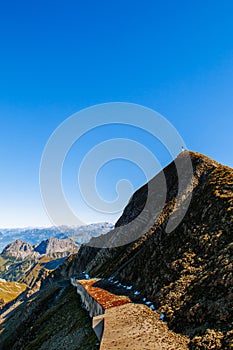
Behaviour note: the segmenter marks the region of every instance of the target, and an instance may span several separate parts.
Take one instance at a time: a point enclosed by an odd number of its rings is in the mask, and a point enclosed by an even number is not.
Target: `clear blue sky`
[[[203,153],[225,164],[233,166],[232,152],[233,144],[233,0],[200,1],[180,0],[113,1],[101,0],[14,1],[8,0],[0,3],[0,123],[1,127],[0,148],[1,169],[0,186],[0,227],[50,225],[40,200],[38,173],[41,155],[48,138],[53,131],[65,118],[83,108],[99,103],[117,101],[138,103],[154,109],[163,115],[177,128],[189,149]],[[114,186],[109,179],[109,172],[106,167],[99,179],[100,191],[111,196],[111,190]],[[135,188],[143,182],[143,176],[139,176],[133,166],[126,166],[126,176],[130,175]],[[65,188],[72,193],[69,187],[69,177],[73,181],[73,161],[68,161],[65,174]],[[114,172],[121,176],[123,167],[115,165]],[[110,219],[99,216],[88,221],[95,221]],[[70,200],[74,203],[77,199],[71,196]],[[142,137],[143,142],[147,142],[146,137]],[[102,136],[106,139],[106,131]]]

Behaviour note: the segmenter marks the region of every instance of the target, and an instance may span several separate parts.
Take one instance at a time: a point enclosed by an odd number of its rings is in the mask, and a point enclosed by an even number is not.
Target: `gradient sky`
[[[119,101],[141,104],[154,109],[167,118],[178,130],[189,149],[203,153],[229,166],[233,166],[232,150],[233,146],[233,0],[200,1],[178,0],[114,1],[100,0],[14,1],[8,0],[0,3],[0,124],[1,128],[0,143],[1,174],[0,181],[0,227],[44,226],[50,224],[42,205],[39,188],[39,165],[44,146],[54,129],[66,118],[79,110],[99,103]],[[135,189],[145,181],[144,177],[135,166],[116,161],[111,167],[105,167],[97,182],[99,192],[109,199],[114,198],[114,183],[123,176],[130,179]],[[89,143],[115,136],[121,137],[127,131],[122,129],[112,130],[108,129],[91,136],[84,144],[76,145],[69,154],[64,171],[64,187],[73,206],[80,198],[73,195],[78,157],[78,150],[87,151]],[[149,136],[140,134],[140,142],[147,144],[165,166],[168,160],[161,147],[149,142]],[[97,215],[85,218],[88,222],[111,220],[109,216]]]

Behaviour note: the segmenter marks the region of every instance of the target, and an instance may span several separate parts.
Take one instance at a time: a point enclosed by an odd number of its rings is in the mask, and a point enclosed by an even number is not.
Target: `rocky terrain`
[[[39,255],[35,253],[34,247],[30,244],[26,242],[24,242],[20,240],[15,240],[14,242],[7,245],[3,250],[1,254],[2,257],[9,257],[17,259],[22,260],[29,256],[37,256]]]
[[[233,170],[214,161],[200,154],[192,152],[184,152],[177,158],[185,178],[186,160],[191,157],[193,168],[193,175],[186,187],[179,205],[184,206],[186,201],[191,200],[185,216],[178,226],[170,232],[165,229],[169,219],[179,214],[176,199],[178,188],[178,181],[175,163],[171,163],[164,170],[168,190],[166,198],[166,203],[158,219],[148,228],[148,222],[153,221],[156,199],[160,192],[161,174],[157,175],[150,184],[154,189],[150,211],[146,213],[147,217],[146,224],[141,220],[134,220],[140,213],[145,205],[147,197],[147,185],[137,191],[131,199],[122,216],[118,221],[114,230],[109,233],[101,243],[99,238],[92,240],[92,245],[99,246],[113,240],[117,237],[131,234],[127,225],[133,220],[137,222],[133,230],[142,235],[133,242],[126,245],[114,248],[95,248],[83,244],[77,256],[71,256],[61,267],[59,273],[64,276],[69,276],[85,270],[92,276],[99,277],[112,277],[124,284],[131,285],[152,301],[159,313],[164,313],[168,326],[176,332],[189,336],[190,340],[189,349],[232,349],[233,343],[233,278],[232,274],[233,246],[233,234],[232,229],[233,215]]]

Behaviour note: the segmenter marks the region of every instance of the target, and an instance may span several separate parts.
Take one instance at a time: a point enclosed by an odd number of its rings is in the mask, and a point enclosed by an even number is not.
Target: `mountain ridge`
[[[41,228],[34,227],[28,228],[0,229],[1,232],[0,237],[0,250],[3,250],[5,246],[17,239],[27,242],[32,245],[39,244],[43,240],[50,238],[61,238],[59,239],[68,238],[72,238],[76,243],[80,245],[85,242],[88,242],[92,236],[97,236],[105,233],[109,231],[113,228],[113,224],[106,222],[100,222],[76,227],[68,226],[56,226]]]
[[[22,260],[29,256],[32,257],[38,258],[43,255],[50,256],[52,257],[55,253],[61,253],[61,255],[65,256],[71,252],[73,253],[79,249],[79,245],[78,245],[70,238],[59,239],[57,238],[48,238],[50,239],[43,240],[40,244],[36,245],[31,245],[30,243],[19,240],[18,239],[11,243],[6,246],[2,251],[1,256],[6,257],[10,257]]]
[[[185,164],[187,157],[191,158],[193,168],[192,187],[192,192],[186,192],[180,205],[185,205],[186,200],[191,200],[185,216],[176,228],[170,232],[166,231],[167,222],[172,216],[177,215],[177,211],[175,199],[178,191],[178,182],[175,162],[170,163],[163,171],[165,175],[168,191],[165,205],[157,221],[153,223],[149,229],[142,221],[136,222],[135,218],[142,211],[147,195],[145,186],[136,191],[116,224],[115,229],[106,235],[103,246],[117,236],[130,234],[127,224],[132,221],[138,225],[136,229],[142,235],[134,241],[126,245],[113,248],[99,248],[101,238],[91,239],[91,245],[82,245],[79,253],[60,267],[60,273],[69,276],[85,270],[91,276],[106,278],[113,278],[123,284],[130,285],[152,301],[159,312],[164,314],[169,325],[173,330],[189,335],[191,342],[190,349],[209,349],[211,345],[216,349],[229,349],[232,342],[232,319],[233,283],[231,262],[233,258],[232,244],[233,238],[232,226],[233,220],[233,169],[223,165],[199,153],[185,151],[178,157],[178,161]],[[159,193],[160,177],[159,173],[152,181],[155,195]],[[154,221],[152,211],[150,220]],[[150,208],[155,209],[153,202]]]

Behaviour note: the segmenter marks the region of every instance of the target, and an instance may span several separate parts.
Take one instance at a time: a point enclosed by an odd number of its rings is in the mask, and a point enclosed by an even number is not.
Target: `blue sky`
[[[203,153],[225,164],[233,166],[232,152],[233,146],[232,130],[233,126],[233,4],[232,0],[214,1],[161,1],[139,1],[135,0],[101,1],[47,1],[9,1],[0,3],[0,123],[1,127],[0,148],[1,169],[0,186],[0,227],[50,225],[41,202],[39,187],[39,165],[44,146],[52,132],[64,119],[81,109],[100,103],[119,101],[141,104],[154,109],[166,117],[178,130],[189,149]],[[119,162],[105,167],[97,182],[100,193],[108,198],[114,197],[114,182],[121,177],[129,177],[136,189],[145,179],[135,166]],[[78,150],[88,149],[88,142],[103,140],[116,134],[120,137],[126,130],[121,129],[113,131],[104,130],[87,140],[85,145],[76,145],[69,155],[64,171],[64,186],[71,204],[79,203],[79,197],[73,196],[75,183],[73,169],[77,166]],[[161,148],[152,145],[152,140],[150,146],[163,165],[168,161]],[[89,216],[89,222],[112,219],[103,215]],[[149,136],[139,135],[140,141],[147,145]]]

